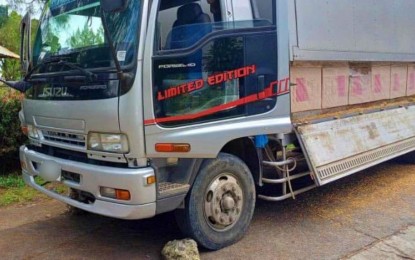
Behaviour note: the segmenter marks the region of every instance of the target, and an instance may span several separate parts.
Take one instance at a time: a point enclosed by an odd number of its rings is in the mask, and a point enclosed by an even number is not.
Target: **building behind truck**
[[[281,201],[415,150],[415,35],[412,31],[415,26],[415,2],[403,0],[260,0],[217,0],[212,6],[207,1],[177,0],[100,0],[65,1],[49,0],[45,8],[32,52],[30,48],[30,17],[22,21],[22,62],[26,77],[22,82],[7,84],[26,93],[20,117],[30,139],[30,145],[22,146],[20,152],[23,174],[27,184],[52,197],[79,209],[120,219],[142,219],[175,210],[178,224],[184,233],[206,248],[216,250],[232,244],[241,239],[249,227],[257,198],[269,201]],[[64,183],[71,191],[69,196],[58,194],[36,183],[35,178]],[[80,30],[95,37],[80,42],[74,37]]]

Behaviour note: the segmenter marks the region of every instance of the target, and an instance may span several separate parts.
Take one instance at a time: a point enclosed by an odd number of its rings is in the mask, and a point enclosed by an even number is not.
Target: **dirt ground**
[[[216,252],[201,251],[202,259],[342,259],[350,257],[357,259],[370,259],[361,256],[366,249],[375,247],[381,242],[415,225],[415,166],[393,162],[384,164],[337,182],[301,195],[295,200],[289,200],[279,203],[258,202],[254,218],[249,231],[245,238],[235,245]],[[89,214],[84,216],[72,217],[65,214],[65,206],[55,201],[48,200],[29,205],[8,207],[0,209],[0,259],[159,259],[161,249],[167,241],[182,238],[171,214],[162,215],[150,220],[138,221],[122,221]],[[396,259],[415,259],[415,256],[402,256],[396,255]]]

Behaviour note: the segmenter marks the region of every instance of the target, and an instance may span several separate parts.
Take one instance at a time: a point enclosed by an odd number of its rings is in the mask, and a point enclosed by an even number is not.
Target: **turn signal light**
[[[166,153],[186,153],[191,151],[191,147],[190,144],[181,144],[163,143],[161,144],[157,144],[155,145],[155,149],[157,152]]]
[[[126,190],[122,190],[116,189],[116,199],[120,200],[124,200],[127,201],[131,199],[131,197],[130,192]]]
[[[111,188],[105,187],[101,187],[100,190],[102,196],[105,197],[114,199],[127,201],[131,199],[131,195],[129,191],[128,190],[124,190]]]
[[[154,176],[147,177],[147,178],[146,182],[147,180],[147,185],[151,185],[155,183],[156,183],[156,177],[155,176]]]

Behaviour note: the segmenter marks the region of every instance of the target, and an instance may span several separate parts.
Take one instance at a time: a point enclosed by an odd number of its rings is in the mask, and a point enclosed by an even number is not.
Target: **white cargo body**
[[[399,0],[295,0],[289,2],[289,29],[291,82],[292,88],[291,105],[296,133],[319,185],[325,184],[415,149],[414,104],[413,100],[415,80],[414,64],[415,60],[415,35],[412,30],[415,26],[415,1]],[[302,97],[314,97],[308,99]]]
[[[414,46],[415,38],[414,30],[415,22],[414,12],[415,8],[415,1],[404,0],[313,0],[294,0],[289,2],[290,50],[291,61],[362,61],[413,62],[415,58],[415,50]]]
[[[415,2],[403,0],[392,1],[382,0],[364,0],[360,1],[334,0],[327,1],[323,0],[308,1],[304,0],[289,1],[290,54],[291,66],[291,80],[293,84],[292,107],[292,112],[298,112],[344,106],[398,98],[415,94],[412,85],[413,63],[415,54],[413,29],[415,25],[415,17],[413,13]],[[311,66],[310,61],[320,65],[321,70],[316,70],[316,65]],[[313,96],[311,99],[303,98]],[[321,78],[321,84],[317,79]],[[303,69],[306,67],[314,69]]]

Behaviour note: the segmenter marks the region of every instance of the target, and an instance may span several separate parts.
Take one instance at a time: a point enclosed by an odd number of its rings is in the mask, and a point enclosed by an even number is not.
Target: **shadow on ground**
[[[299,196],[296,200],[289,200],[276,204],[259,201],[250,230],[244,239],[235,245],[216,252],[207,252],[202,250],[202,258],[210,259],[287,259],[338,259],[352,254],[360,249],[394,233],[409,225],[415,225],[415,166],[391,163],[384,164],[365,172]],[[5,259],[13,258],[50,259],[64,258],[75,259],[99,258],[104,259],[120,258],[145,259],[158,259],[163,245],[170,240],[183,238],[175,223],[173,214],[165,214],[149,220],[135,221],[125,221],[90,215],[71,217],[64,213],[66,207],[52,200],[38,205],[0,209],[0,224],[8,215],[8,222],[14,215],[16,219],[24,215],[25,220],[17,225],[9,224],[0,229],[0,258]]]

